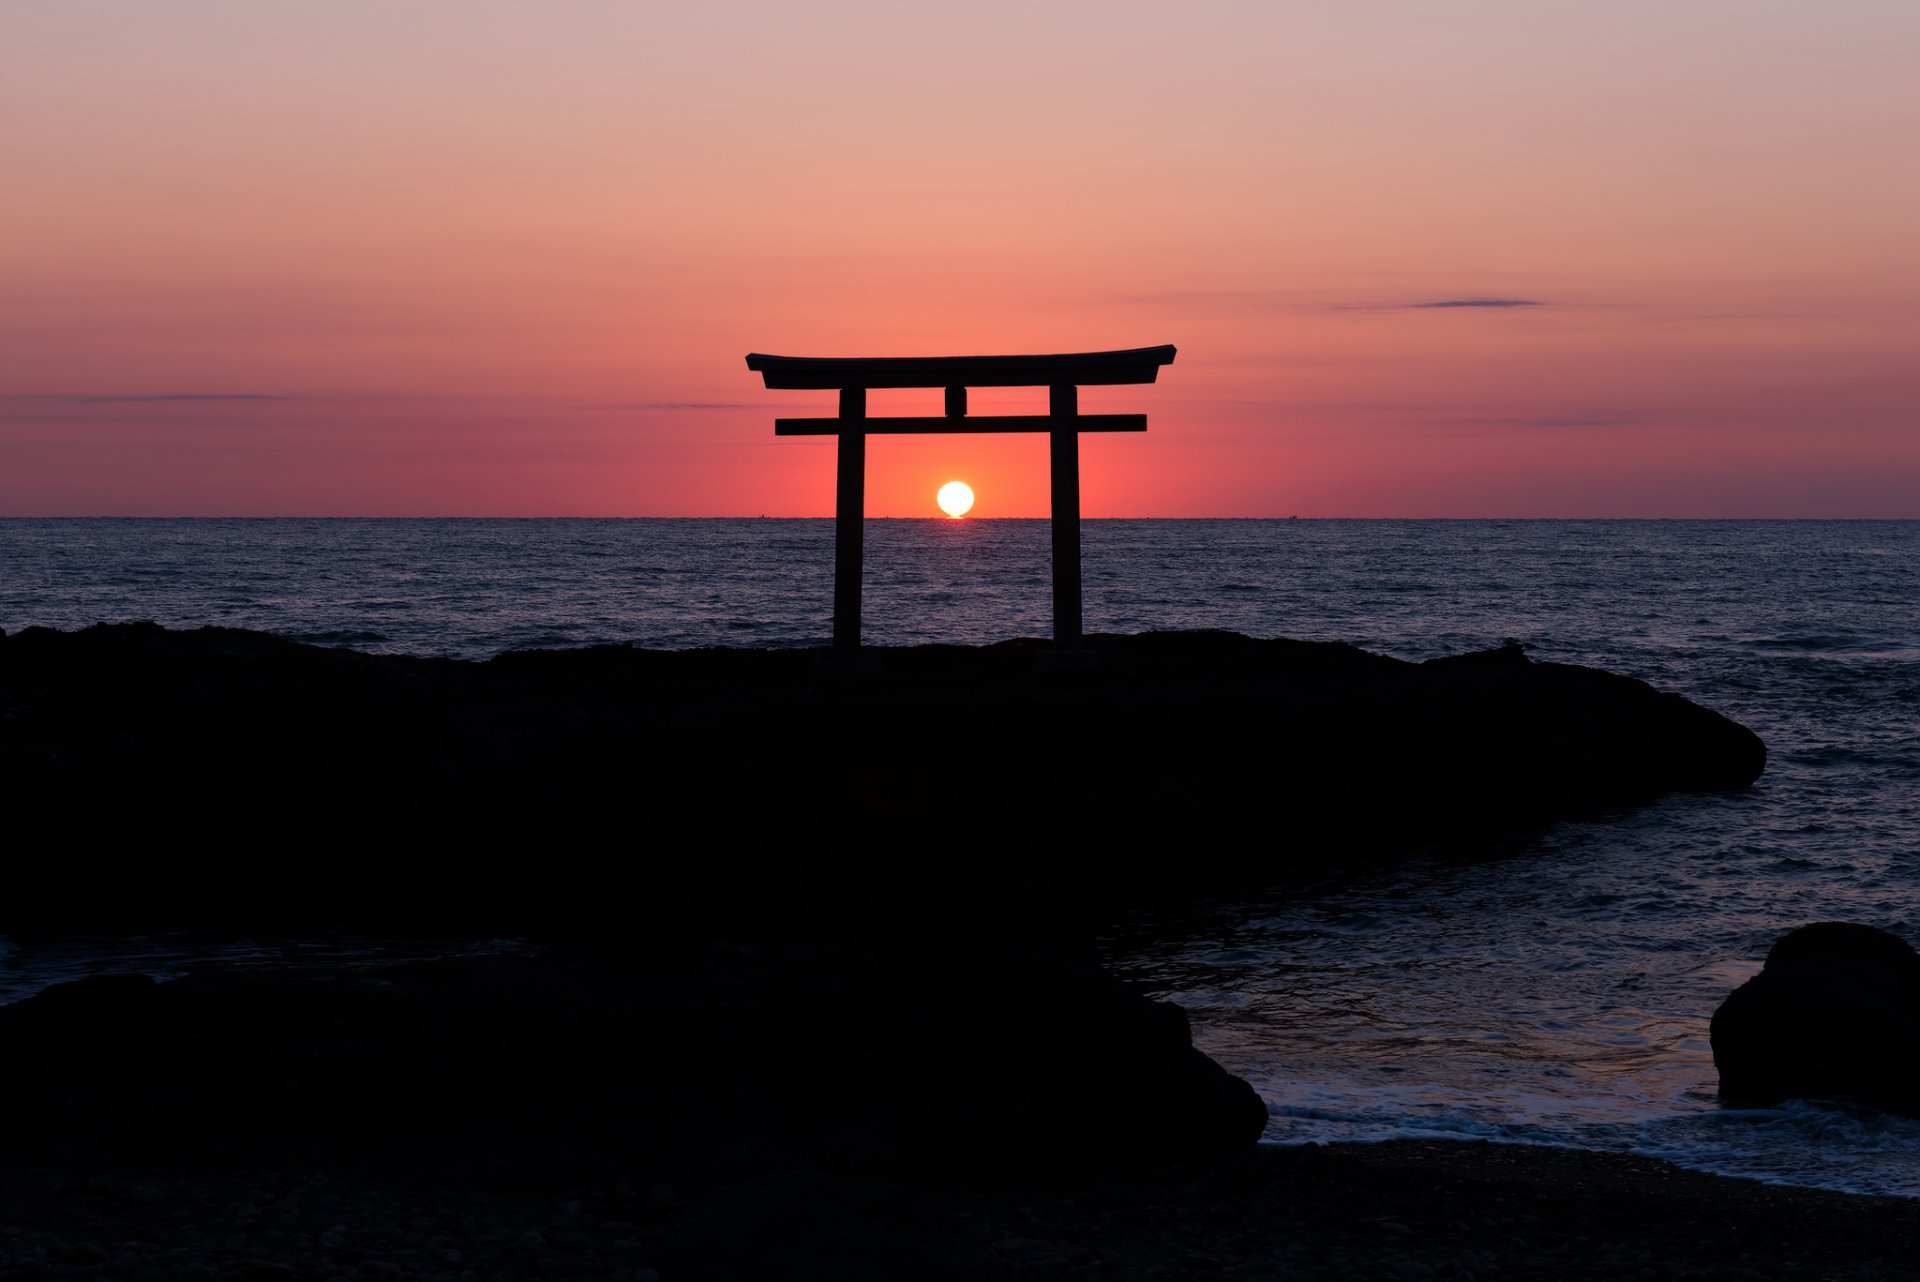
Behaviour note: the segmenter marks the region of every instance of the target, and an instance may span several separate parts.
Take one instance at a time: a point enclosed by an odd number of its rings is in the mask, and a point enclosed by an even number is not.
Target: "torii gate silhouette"
[[[811,358],[748,354],[748,369],[762,374],[766,389],[839,390],[838,417],[775,419],[776,436],[831,435],[838,436],[833,643],[839,649],[859,646],[863,561],[865,442],[867,435],[890,434],[1045,431],[1050,437],[1054,642],[1061,649],[1079,648],[1082,632],[1078,434],[1087,431],[1146,431],[1145,414],[1079,415],[1078,386],[1155,383],[1159,367],[1173,363],[1177,348],[1166,346],[1076,354],[884,358]],[[968,387],[1048,386],[1049,414],[967,417]],[[945,388],[945,417],[867,417],[865,396],[869,388],[936,388]]]

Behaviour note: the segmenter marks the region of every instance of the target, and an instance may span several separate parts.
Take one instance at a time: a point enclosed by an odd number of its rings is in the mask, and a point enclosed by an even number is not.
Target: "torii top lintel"
[[[1125,350],[1068,354],[861,358],[816,358],[750,354],[746,358],[749,369],[761,373],[768,389],[902,388],[1113,385],[1155,383],[1159,367],[1173,363],[1177,349],[1170,345]]]

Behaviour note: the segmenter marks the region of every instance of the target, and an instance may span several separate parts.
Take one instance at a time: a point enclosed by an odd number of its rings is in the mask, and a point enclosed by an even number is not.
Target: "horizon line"
[[[0,514],[0,521],[305,521],[610,521],[729,520],[836,521],[833,515],[666,515],[562,514],[534,515],[436,514],[153,514]],[[1900,516],[1860,515],[1773,516],[1763,515],[1720,516],[1526,515],[1472,516],[1419,515],[1411,516],[1341,516],[1291,514],[1281,515],[1133,516],[1081,516],[1080,521],[1251,521],[1548,522],[1870,522],[1920,522],[1920,515]],[[866,515],[866,521],[926,521],[944,524],[999,521],[1051,521],[1049,515],[1025,516]]]

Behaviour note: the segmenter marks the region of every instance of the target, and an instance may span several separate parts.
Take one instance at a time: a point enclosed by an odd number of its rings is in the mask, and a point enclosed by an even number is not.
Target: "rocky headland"
[[[642,917],[675,928],[716,908],[727,916],[868,899],[877,914],[935,914],[983,895],[1023,916],[1176,894],[1267,886],[1396,850],[1489,838],[1679,790],[1744,787],[1763,771],[1766,750],[1755,734],[1715,713],[1626,677],[1574,666],[1531,662],[1518,646],[1413,664],[1343,646],[1192,632],[1090,638],[1093,665],[1056,668],[1042,642],[865,650],[856,661],[811,651],[589,649],[508,653],[485,663],[359,654],[222,628],[180,632],[136,624],[0,636],[0,771],[21,801],[20,819],[55,843],[14,869],[27,880],[5,906],[7,925],[198,919],[216,922],[355,915],[401,919]]]

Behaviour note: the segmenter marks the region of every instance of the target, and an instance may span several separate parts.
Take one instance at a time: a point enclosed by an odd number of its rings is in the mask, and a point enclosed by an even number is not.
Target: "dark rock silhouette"
[[[914,1077],[909,1156],[919,1170],[943,1170],[959,1165],[986,1173],[1109,1167],[1243,1147],[1258,1141],[1269,1116],[1253,1089],[1192,1048],[1186,1014],[1171,1003],[1150,1002],[1119,985],[1091,961],[1058,948],[956,942],[915,976],[902,1031]]]
[[[1920,956],[1907,942],[1884,930],[1852,923],[1822,922],[1798,928],[1775,942],[1760,973],[1733,992],[1713,1015],[1711,1037],[1722,1097],[1733,1103],[1767,1105],[1793,1098],[1849,1097],[1891,1111],[1920,1117]]]
[[[553,950],[542,956],[445,961],[350,973],[205,973],[162,984],[136,974],[63,983],[0,1011],[0,1124],[11,1157],[84,1163],[158,1159],[283,1160],[518,1182],[566,1180],[740,1158],[852,1172],[1038,1176],[1195,1156],[1253,1145],[1267,1118],[1254,1091],[1193,1049],[1179,1008],[1142,998],[1058,943],[844,938],[832,951],[759,941],[691,947],[642,967],[609,951]]]
[[[0,928],[114,920],[264,924],[269,919],[651,918],[677,930],[686,912],[791,914],[799,903],[855,901],[972,911],[976,900],[1081,907],[1192,891],[1258,887],[1405,846],[1488,836],[1648,799],[1665,790],[1744,787],[1765,765],[1760,739],[1728,719],[1637,681],[1586,668],[1530,662],[1518,647],[1415,665],[1351,648],[1208,632],[1087,637],[1097,669],[1037,673],[1038,641],[869,650],[866,670],[818,664],[808,651],[586,649],[506,654],[486,663],[357,654],[222,628],[177,632],[138,623],[0,637],[0,773],[11,782],[19,823],[86,835],[94,849],[179,849],[167,858],[118,859],[110,878],[77,860],[17,859]]]

